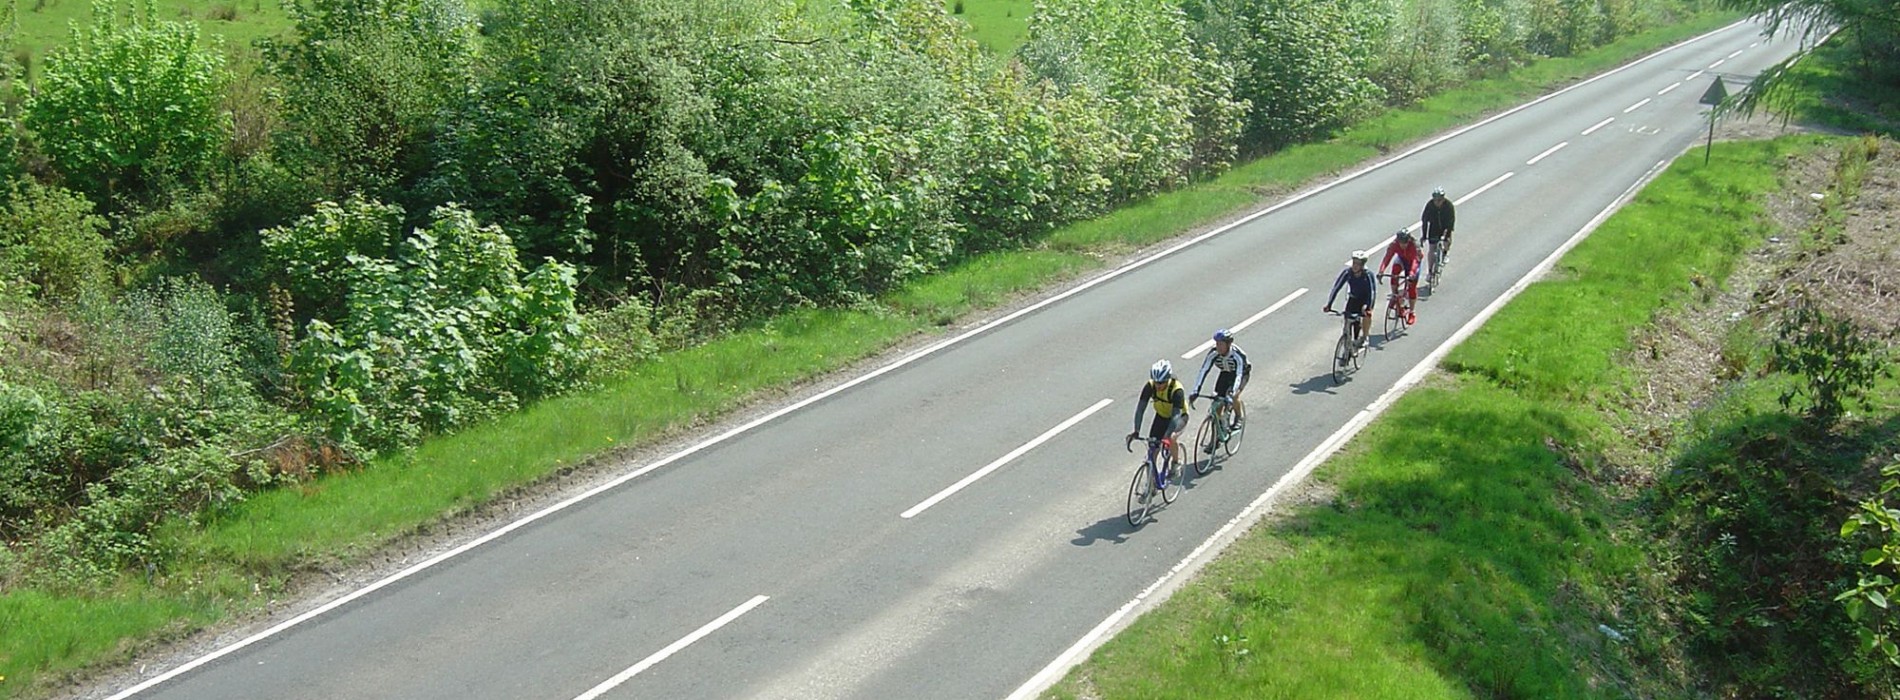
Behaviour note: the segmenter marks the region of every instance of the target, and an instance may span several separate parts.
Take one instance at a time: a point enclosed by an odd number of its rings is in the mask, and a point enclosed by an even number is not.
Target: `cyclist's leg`
[[[1222,371],[1217,378],[1215,389],[1215,396],[1229,396],[1234,387],[1237,372],[1230,372]],[[1233,410],[1231,406],[1223,414],[1216,417],[1224,424],[1224,428],[1231,429]]]
[[[1358,319],[1357,329],[1358,333],[1355,339],[1362,348],[1367,344],[1370,333],[1370,315],[1371,299],[1349,295],[1345,313],[1350,317],[1356,314]]]
[[[1151,439],[1159,439],[1168,437],[1173,423],[1174,418],[1165,418],[1156,414],[1152,419],[1150,427],[1147,437]],[[1159,456],[1151,452],[1147,456],[1149,460],[1154,460]]]
[[[1186,414],[1182,412],[1177,412],[1170,421],[1169,434],[1172,440],[1172,452],[1173,464],[1177,466],[1184,462],[1180,439],[1180,435],[1186,427],[1188,422]]]

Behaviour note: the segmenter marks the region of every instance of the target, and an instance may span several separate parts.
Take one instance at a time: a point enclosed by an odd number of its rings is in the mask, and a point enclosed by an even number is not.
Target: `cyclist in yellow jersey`
[[[1157,438],[1164,437],[1175,438],[1172,452],[1176,464],[1183,463],[1178,436],[1188,423],[1188,405],[1187,392],[1173,375],[1171,364],[1163,359],[1156,362],[1151,368],[1148,382],[1144,383],[1135,409],[1134,422],[1135,431],[1128,435],[1129,440],[1135,439],[1139,434],[1142,416],[1148,404],[1153,401],[1156,416],[1150,426],[1149,436]]]

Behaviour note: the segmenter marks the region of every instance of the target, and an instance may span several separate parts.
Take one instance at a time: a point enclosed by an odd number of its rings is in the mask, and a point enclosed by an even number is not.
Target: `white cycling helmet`
[[[1445,188],[1442,185],[1434,187],[1432,194],[1435,197],[1440,197],[1445,196],[1446,192]]]
[[[1368,260],[1369,256],[1367,252],[1363,250],[1356,250],[1351,253],[1351,260],[1362,262]]]
[[[1172,367],[1170,362],[1165,359],[1157,361],[1150,369],[1150,377],[1152,381],[1157,383],[1164,382],[1171,378],[1172,374]]]

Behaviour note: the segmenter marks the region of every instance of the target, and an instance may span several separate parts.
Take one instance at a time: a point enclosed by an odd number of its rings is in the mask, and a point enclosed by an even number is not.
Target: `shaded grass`
[[[0,608],[37,619],[60,619],[30,639],[0,627],[0,697],[10,697],[52,677],[123,656],[123,647],[166,631],[185,631],[264,604],[298,570],[349,563],[363,553],[577,464],[610,456],[618,446],[651,442],[674,431],[713,418],[759,394],[846,366],[921,331],[953,322],[962,315],[1100,266],[1105,256],[1157,242],[1254,205],[1263,193],[1285,191],[1378,154],[1376,143],[1395,143],[1426,135],[1541,92],[1542,87],[1613,63],[1606,48],[1597,63],[1564,61],[1565,69],[1530,67],[1552,77],[1535,80],[1512,79],[1510,88],[1478,88],[1414,118],[1396,114],[1346,133],[1332,142],[1294,147],[1185,190],[1153,197],[1102,218],[1057,230],[1040,249],[981,256],[856,309],[799,311],[688,350],[670,353],[599,389],[541,402],[483,425],[429,440],[410,453],[381,459],[359,470],[324,476],[300,487],[257,494],[244,503],[186,522],[170,522],[157,533],[160,548],[175,554],[153,578],[123,582],[118,607],[58,606],[42,601],[93,599],[17,589],[0,594]],[[1727,22],[1705,19],[1618,44],[1625,58]],[[99,614],[118,618],[111,624],[93,624]]]
[[[1718,285],[1743,250],[1765,238],[1759,195],[1777,189],[1776,169],[1789,156],[1831,141],[1805,136],[1718,146],[1713,164],[1683,157],[1563,261],[1556,278],[1532,285],[1450,356],[1449,370],[1400,400],[1316,475],[1337,492],[1331,503],[1309,507],[1250,532],[1173,597],[1106,644],[1047,695],[1051,697],[1309,698],[1625,697],[1677,691],[1646,677],[1595,628],[1601,622],[1616,627],[1620,584],[1644,566],[1645,552],[1607,522],[1616,509],[1592,486],[1599,448],[1618,437],[1605,427],[1596,399],[1628,386],[1614,361],[1625,350],[1630,332],[1664,307],[1695,300],[1696,284]]]
[[[1900,136],[1900,84],[1892,79],[1885,80],[1873,79],[1857,68],[1859,58],[1846,36],[1838,35],[1816,49],[1809,57],[1798,62],[1787,74],[1782,89],[1788,100],[1772,106],[1789,120],[1805,123],[1817,123],[1857,132]]]

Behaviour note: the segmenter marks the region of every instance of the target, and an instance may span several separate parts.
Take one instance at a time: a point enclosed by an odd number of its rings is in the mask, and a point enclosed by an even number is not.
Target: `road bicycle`
[[[1448,244],[1441,238],[1436,242],[1427,240],[1427,262],[1428,266],[1427,283],[1435,295],[1441,283],[1442,274],[1447,264],[1446,259]]]
[[[1197,433],[1194,455],[1196,474],[1204,476],[1212,470],[1216,449],[1226,457],[1231,457],[1237,453],[1244,437],[1245,423],[1244,407],[1235,403],[1231,396],[1219,395],[1212,398],[1210,409]]]
[[[1362,359],[1368,349],[1361,344],[1360,327],[1360,314],[1347,314],[1343,312],[1333,312],[1343,318],[1342,332],[1330,359],[1332,367],[1332,377],[1335,384],[1342,383],[1346,375],[1362,367]]]
[[[1384,316],[1384,334],[1387,341],[1393,340],[1404,333],[1409,324],[1408,319],[1414,312],[1411,296],[1413,280],[1402,271],[1394,271],[1391,276],[1391,290]]]
[[[1145,459],[1135,471],[1128,494],[1126,517],[1130,525],[1138,527],[1145,521],[1154,508],[1154,497],[1158,491],[1165,503],[1172,503],[1182,490],[1182,480],[1174,456],[1174,440],[1170,437],[1160,438],[1150,437],[1145,440],[1148,446]],[[1132,453],[1133,435],[1125,443],[1125,447]]]

